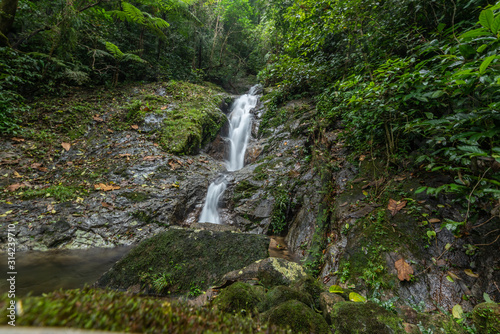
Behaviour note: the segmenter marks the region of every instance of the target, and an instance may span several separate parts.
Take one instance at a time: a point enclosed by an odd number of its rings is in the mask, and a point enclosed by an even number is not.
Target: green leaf
[[[415,191],[415,194],[421,193],[427,189],[427,188],[428,187],[424,186],[419,188]]]
[[[485,302],[490,303],[494,303],[493,300],[491,300],[490,296],[485,292],[484,294],[483,292],[483,297],[485,301]]]
[[[486,49],[488,45],[486,44],[481,45],[477,50],[477,53],[481,53]]]
[[[471,59],[476,54],[476,50],[469,45],[467,44],[462,44],[459,46],[459,50],[462,56],[467,59]]]
[[[445,94],[445,92],[441,90],[436,90],[438,91],[434,91],[430,97],[434,99],[437,98],[438,98]]]
[[[458,304],[452,308],[452,311],[453,317],[457,319],[461,319],[462,318],[464,313],[462,307]]]
[[[473,156],[487,156],[488,154],[484,151],[479,148],[480,147],[474,146],[467,146],[463,145],[465,146],[458,146],[457,148],[462,151],[469,153]]]
[[[332,285],[331,287],[330,285],[329,292],[332,293],[343,293],[344,291],[340,286],[336,285]]]
[[[353,302],[366,302],[367,300],[366,298],[361,295],[354,292],[351,292],[349,295],[349,300]]]
[[[484,28],[480,28],[478,29],[472,30],[467,32],[463,34],[458,38],[463,39],[468,39],[477,37],[481,36],[485,36],[490,35],[490,32]]]
[[[494,34],[497,34],[500,29],[500,15],[498,15],[495,19],[492,25],[491,29]]]
[[[484,74],[484,73],[489,65],[496,57],[496,55],[492,55],[488,57],[484,59],[484,60],[480,66],[480,74]]]
[[[434,231],[428,230],[427,233],[428,238],[431,239],[435,238],[436,236],[436,232]]]
[[[451,282],[454,283],[454,281],[452,277],[448,275],[447,277],[446,275],[446,279]]]
[[[494,22],[494,14],[492,10],[491,9],[487,9],[482,11],[479,17],[479,21],[482,26],[486,28],[491,29]]]

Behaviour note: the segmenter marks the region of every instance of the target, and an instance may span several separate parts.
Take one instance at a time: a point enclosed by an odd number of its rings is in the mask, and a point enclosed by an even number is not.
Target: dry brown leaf
[[[20,188],[24,187],[26,186],[22,183],[17,183],[19,184],[13,184],[7,187],[6,187],[5,191],[7,191],[11,192],[15,191]]]
[[[131,128],[135,130],[138,130],[139,126],[137,125],[131,125]]]
[[[107,191],[117,190],[121,188],[120,187],[115,185],[110,184],[108,185],[101,183],[94,185],[94,187],[96,190]]]
[[[181,166],[174,161],[169,161],[168,163],[172,169],[173,170],[174,170],[180,167]]]
[[[407,201],[396,201],[392,199],[389,200],[388,208],[391,212],[392,216],[393,216],[398,213],[401,209],[405,207],[407,203]]]
[[[398,273],[398,277],[400,281],[404,281],[405,280],[410,281],[411,277],[411,276],[414,272],[411,266],[403,259],[405,258],[401,258],[401,259],[395,262],[395,268],[397,269]]]
[[[129,157],[132,155],[128,153],[125,154],[119,154],[119,157]]]
[[[100,115],[94,115],[93,118],[94,121],[100,122],[104,122],[104,120],[100,117],[98,116]]]
[[[480,277],[479,276],[479,275],[471,271],[473,270],[469,269],[466,269],[464,270],[465,274],[466,274],[471,277],[476,278]]]
[[[108,132],[113,133],[115,132],[111,129],[107,129]]]
[[[395,177],[394,180],[394,181],[399,182],[400,182],[406,179],[406,178],[402,176],[397,176],[399,177]]]
[[[436,218],[431,218],[430,220],[429,218],[429,223],[437,223],[441,222],[441,220]]]
[[[460,277],[459,277],[455,274],[449,271],[447,272],[449,276],[453,278],[455,280],[460,280]]]
[[[362,155],[359,157],[359,161],[364,161],[366,157],[365,155]]]
[[[42,172],[48,172],[48,168],[44,167],[39,167],[38,170]]]
[[[20,159],[15,159],[17,160],[4,160],[0,162],[0,165],[14,165],[19,163],[20,161]]]
[[[25,140],[26,139],[15,137],[11,138],[12,141],[20,142],[24,142]]]
[[[113,209],[114,207],[113,205],[106,202],[101,202],[102,206],[108,208]]]
[[[71,144],[70,143],[66,143],[64,142],[60,145],[67,151],[69,151],[71,147]]]
[[[164,106],[163,106],[159,109],[163,110],[167,109],[168,106],[166,105]]]
[[[161,157],[155,156],[146,156],[142,158],[144,159],[142,160],[147,161],[153,161]]]

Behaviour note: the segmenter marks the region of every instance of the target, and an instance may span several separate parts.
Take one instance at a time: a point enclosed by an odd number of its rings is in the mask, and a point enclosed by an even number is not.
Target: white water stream
[[[229,134],[227,139],[229,143],[229,157],[226,163],[226,169],[229,171],[236,171],[243,168],[246,149],[250,137],[252,120],[251,110],[256,106],[258,99],[256,94],[259,86],[255,86],[250,89],[249,93],[241,96],[233,103],[232,111],[229,116]],[[209,186],[203,209],[199,219],[199,223],[206,222],[220,224],[220,220],[218,210],[218,204],[221,197],[227,186],[227,180],[225,174],[220,174],[214,182]]]

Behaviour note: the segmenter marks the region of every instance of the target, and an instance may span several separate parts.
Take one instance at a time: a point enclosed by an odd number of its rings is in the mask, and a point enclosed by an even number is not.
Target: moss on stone
[[[233,200],[236,202],[242,199],[248,198],[252,196],[260,187],[252,184],[248,181],[244,180],[240,182],[235,186],[234,191]]]
[[[276,307],[269,312],[269,324],[281,327],[290,327],[293,333],[330,333],[328,325],[323,317],[319,314],[315,312],[305,304],[296,300],[290,300]]]
[[[133,192],[125,192],[120,194],[119,196],[124,197],[128,199],[133,202],[142,202],[148,200],[150,197],[151,196],[147,193],[135,191]]]
[[[260,235],[235,233],[177,229],[172,229],[142,242],[101,277],[97,284],[102,287],[106,286],[119,289],[127,289],[139,283],[144,292],[164,295],[172,293],[177,294],[186,292],[194,285],[203,290],[218,280],[227,272],[241,268],[257,260],[268,256],[268,238]]]
[[[258,312],[258,305],[263,301],[265,294],[262,287],[257,287],[241,282],[237,282],[222,290],[213,303],[215,307],[225,313],[240,314],[242,315],[247,314],[256,315]]]
[[[331,322],[335,333],[350,334],[401,334],[405,333],[403,324],[401,319],[396,316],[385,309],[371,302],[364,303],[346,302],[340,302],[333,305],[331,313],[327,315]]]
[[[270,287],[278,285],[288,285],[295,281],[297,281],[306,276],[304,269],[299,264],[279,258],[269,258],[267,261],[262,263],[258,274],[258,278],[264,286]]]
[[[298,291],[289,287],[283,286],[276,286],[269,291],[266,295],[266,304],[264,308],[265,310],[270,309],[286,302],[290,300],[296,300],[301,302],[309,306],[309,307],[313,306],[313,300],[311,296],[307,293]]]
[[[320,308],[320,296],[322,292],[326,291],[326,290],[323,284],[313,277],[309,275],[301,279],[292,286],[299,291],[305,293],[309,294],[313,299],[315,308]]]
[[[474,324],[478,333],[479,334],[487,334],[500,333],[500,305],[495,303],[482,303],[475,306],[472,316]]]

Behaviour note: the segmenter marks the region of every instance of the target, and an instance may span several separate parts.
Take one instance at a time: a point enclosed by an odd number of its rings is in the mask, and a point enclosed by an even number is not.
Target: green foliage
[[[268,326],[250,318],[237,315],[229,315],[210,309],[194,308],[186,304],[138,296],[115,291],[85,288],[81,290],[62,290],[36,297],[27,297],[17,300],[17,312],[22,312],[22,316],[16,317],[16,326],[35,326],[68,327],[87,329],[126,332],[149,333],[198,333],[202,332],[223,333],[254,333],[269,330]],[[0,324],[7,325],[7,309],[10,300],[5,293],[0,300],[2,320]],[[272,332],[282,333],[281,330],[274,328]]]
[[[45,197],[51,197],[58,201],[63,202],[75,199],[77,196],[81,196],[87,193],[85,189],[81,187],[60,185],[54,185],[46,188],[36,189],[30,189],[20,193],[21,198],[25,199],[29,199]]]
[[[282,180],[278,187],[274,187],[272,194],[273,194],[274,200],[273,208],[271,216],[271,226],[273,234],[278,234],[282,233],[286,230],[287,224],[287,215],[290,208],[291,203],[291,199],[289,191],[287,182],[286,180]]]

